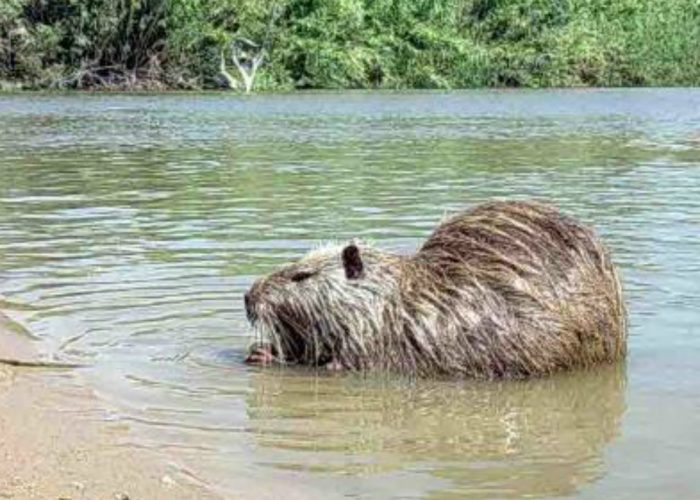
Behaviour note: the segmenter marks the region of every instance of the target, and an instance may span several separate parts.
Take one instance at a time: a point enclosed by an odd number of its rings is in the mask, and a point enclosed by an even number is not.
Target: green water
[[[128,429],[122,445],[157,449],[185,475],[224,497],[266,498],[485,498],[584,496],[588,498],[687,498],[700,496],[700,329],[700,90],[500,91],[452,93],[327,93],[239,97],[222,94],[150,96],[93,95],[0,96],[0,307],[23,319],[47,355],[91,364],[77,375],[109,406],[111,421]],[[241,296],[256,277],[326,241],[363,237],[382,247],[404,252],[415,248],[444,214],[495,197],[546,199],[595,226],[613,250],[624,277],[631,322],[630,355],[625,365],[526,382],[508,383],[410,381],[248,368],[240,360],[250,337]]]

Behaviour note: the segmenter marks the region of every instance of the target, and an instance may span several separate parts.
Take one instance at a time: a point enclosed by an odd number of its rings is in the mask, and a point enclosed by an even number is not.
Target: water
[[[122,445],[160,449],[190,476],[222,496],[310,498],[395,498],[622,497],[699,496],[700,442],[700,146],[700,90],[680,90],[500,91],[444,93],[324,93],[241,97],[222,94],[149,96],[93,95],[0,97],[0,290],[3,309],[24,320],[47,355],[91,364],[80,373],[111,409],[110,417],[130,429]],[[362,237],[396,251],[411,251],[444,214],[495,197],[544,198],[594,225],[609,244],[623,273],[631,320],[630,355],[625,365],[531,381],[494,383],[411,381],[248,368],[241,363],[249,337],[241,296],[256,277],[326,241]]]

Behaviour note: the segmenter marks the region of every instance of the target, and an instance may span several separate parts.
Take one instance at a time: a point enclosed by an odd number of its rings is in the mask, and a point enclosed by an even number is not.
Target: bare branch
[[[263,63],[271,45],[274,23],[281,14],[283,10],[277,5],[273,5],[271,8],[265,35],[261,44],[259,44],[247,38],[242,37],[238,37],[230,43],[231,59],[238,71],[244,84],[246,94],[252,91],[256,74],[258,69]],[[225,70],[225,64],[222,54],[221,71],[222,76],[229,82],[233,79]],[[237,88],[230,85],[231,88]]]
[[[226,86],[231,89],[238,89],[238,81],[227,71],[225,59],[225,54],[222,48],[220,55],[220,66],[219,70],[222,77]]]
[[[233,62],[240,74],[244,84],[246,93],[250,93],[253,87],[255,77],[257,70],[263,62],[265,57],[265,49],[244,38],[240,38],[231,43],[231,57]],[[258,51],[254,55],[252,51]]]

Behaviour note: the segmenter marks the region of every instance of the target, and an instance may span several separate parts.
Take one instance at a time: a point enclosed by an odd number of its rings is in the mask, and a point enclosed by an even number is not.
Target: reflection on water
[[[450,487],[436,491],[413,491],[414,495],[431,493],[437,496],[478,497],[560,496],[574,492],[582,485],[602,476],[603,448],[617,435],[624,410],[625,375],[623,366],[608,366],[598,370],[524,382],[414,382],[336,377],[315,378],[282,373],[271,370],[256,373],[251,380],[253,391],[246,399],[252,433],[268,464],[283,469],[359,475],[388,474],[396,471],[428,469]]]
[[[700,408],[700,288],[700,146],[700,90],[666,90],[258,95],[248,98],[218,94],[187,96],[2,96],[0,104],[0,307],[29,326],[48,354],[92,365],[83,375],[132,432],[125,445],[160,449],[222,495],[318,498],[340,495],[413,497],[615,495],[651,496],[699,490],[700,457],[690,444],[700,440],[695,418]],[[512,384],[406,382],[253,370],[239,362],[250,335],[240,297],[255,278],[324,241],[362,237],[390,250],[412,251],[446,213],[495,197],[547,199],[598,228],[622,269],[630,313],[630,354],[626,376],[618,369]]]

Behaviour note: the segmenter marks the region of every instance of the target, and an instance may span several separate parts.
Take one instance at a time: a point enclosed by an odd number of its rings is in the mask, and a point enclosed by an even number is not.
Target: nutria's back
[[[626,351],[626,318],[619,279],[608,252],[591,229],[551,207],[533,202],[492,202],[457,215],[441,223],[415,255],[401,258],[366,246],[352,244],[315,253],[256,282],[248,295],[247,306],[251,320],[269,336],[285,361],[358,370],[377,369],[424,376],[453,375],[480,377],[523,377],[618,360]]]
[[[492,202],[450,218],[438,226],[415,256],[415,271],[406,272],[406,284],[401,287],[409,291],[402,300],[407,303],[441,304],[439,318],[441,333],[433,338],[429,335],[423,337],[425,343],[440,343],[446,337],[469,339],[467,343],[473,351],[454,356],[451,352],[438,349],[447,372],[457,371],[472,375],[511,376],[519,377],[553,372],[561,369],[614,361],[624,356],[626,349],[626,317],[620,281],[608,251],[591,229],[547,205],[531,202]],[[423,285],[408,284],[417,281]]]

